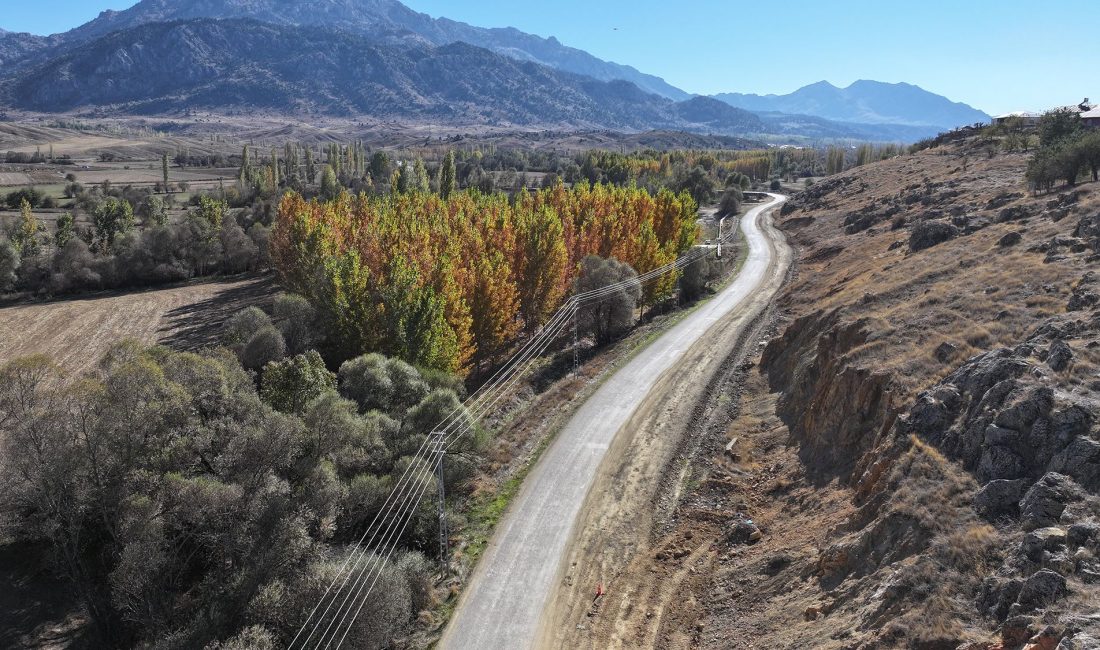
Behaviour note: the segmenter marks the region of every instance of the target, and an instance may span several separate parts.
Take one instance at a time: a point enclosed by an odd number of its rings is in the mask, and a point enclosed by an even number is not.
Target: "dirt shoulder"
[[[654,483],[649,501],[624,499],[632,512],[591,515],[588,529],[610,530],[606,550],[591,542],[592,557],[574,558],[572,604],[561,610],[554,647],[781,648],[999,650],[1100,647],[1100,465],[1099,400],[1100,338],[1100,186],[1090,182],[1036,197],[1022,181],[1027,155],[984,153],[979,142],[953,145],[869,165],[822,181],[787,204],[778,221],[798,250],[797,273],[781,292],[766,347],[751,350],[740,367],[753,370],[719,379],[714,389],[730,416],[687,423],[703,451],[666,453],[666,467],[689,464],[684,481]],[[610,474],[613,491],[633,476],[628,462]],[[673,404],[666,422],[690,422]],[[608,594],[593,605],[594,588],[603,579]],[[735,439],[732,455],[722,451],[726,441]]]
[[[669,526],[691,460],[704,449],[704,437],[696,434],[708,423],[728,421],[730,401],[714,390],[739,372],[743,359],[758,348],[759,336],[767,319],[766,308],[782,284],[791,258],[791,250],[783,243],[773,245],[773,263],[761,287],[735,311],[715,325],[711,336],[695,344],[674,370],[661,379],[660,384],[617,437],[585,503],[567,559],[565,575],[544,622],[540,643],[541,647],[584,648],[629,647],[681,647],[684,642],[669,621],[681,615],[685,603],[677,601],[678,585],[696,578],[695,566],[687,562],[679,571],[651,572],[647,562],[653,554],[663,552],[660,539]],[[699,537],[677,552],[703,562],[709,557],[709,541]],[[594,602],[597,585],[602,585],[606,594]],[[781,241],[768,218],[766,228]]]

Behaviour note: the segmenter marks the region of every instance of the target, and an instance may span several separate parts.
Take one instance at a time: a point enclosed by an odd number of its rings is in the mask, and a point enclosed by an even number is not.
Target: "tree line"
[[[1038,128],[1040,147],[1033,155],[1028,164],[1026,177],[1033,191],[1050,191],[1059,181],[1071,186],[1076,184],[1083,176],[1090,175],[1093,181],[1100,179],[1100,129],[1089,129],[1084,127],[1078,113],[1060,110],[1045,114],[1040,120]]]
[[[559,306],[579,274],[581,261],[589,255],[617,259],[641,274],[672,261],[694,244],[696,203],[689,194],[664,190],[654,196],[639,188],[581,183],[568,190],[560,183],[552,188],[509,196],[468,191],[440,195],[416,191],[380,196],[342,194],[331,200],[307,200],[293,192],[283,198],[271,236],[270,256],[285,288],[306,297],[324,317],[327,356],[336,361],[374,350],[418,365],[463,374],[506,349],[520,331],[536,329]],[[672,275],[646,287],[642,301],[650,305],[669,296],[677,284]]]

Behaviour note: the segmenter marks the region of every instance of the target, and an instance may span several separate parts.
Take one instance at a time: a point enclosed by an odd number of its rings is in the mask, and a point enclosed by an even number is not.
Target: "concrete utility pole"
[[[722,232],[725,218],[721,218],[719,222],[719,226],[717,240],[717,258],[721,260],[722,254]]]
[[[578,321],[579,307],[573,312],[573,374],[574,378],[578,376],[579,358],[579,352],[578,341],[579,343]]]
[[[449,572],[449,563],[448,542],[449,536],[446,517],[445,492],[443,466],[446,449],[445,432],[436,431],[432,433],[436,456],[436,467],[438,487],[438,514],[440,557],[440,562],[442,566],[444,580]]]

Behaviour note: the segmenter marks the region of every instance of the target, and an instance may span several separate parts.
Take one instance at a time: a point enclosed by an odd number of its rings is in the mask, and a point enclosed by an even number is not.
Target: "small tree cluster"
[[[435,424],[452,411],[467,419],[455,393],[436,386],[408,365],[379,357],[349,361],[338,382],[313,351],[266,364],[259,387],[227,350],[181,353],[124,342],[112,347],[94,374],[72,380],[44,357],[21,358],[0,367],[0,532],[5,538],[48,548],[56,574],[70,585],[94,626],[93,643],[96,647],[261,648],[286,647],[382,505],[397,476],[412,468],[412,477],[434,493],[434,473],[413,455]],[[414,549],[435,540],[437,521],[434,506],[422,505],[400,542],[404,548],[381,569],[379,582],[347,637],[360,647],[387,647],[432,599],[431,564]],[[481,435],[457,441],[444,478],[451,493],[462,494],[477,461]],[[355,368],[381,367],[388,385],[377,395]],[[233,323],[239,340],[246,317]]]

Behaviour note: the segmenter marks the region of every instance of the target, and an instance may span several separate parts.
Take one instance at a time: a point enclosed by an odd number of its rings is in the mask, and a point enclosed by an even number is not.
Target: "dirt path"
[[[771,238],[783,239],[760,214],[776,204],[754,208],[742,223],[749,254],[741,273],[732,283],[635,356],[578,409],[529,476],[478,567],[441,642],[440,648],[525,648],[538,644],[547,620],[547,611],[565,572],[564,560],[584,503],[606,457],[617,458],[635,413],[652,410],[651,396],[662,394],[677,383],[668,379],[694,363],[683,363],[683,359],[697,359],[713,354],[713,334],[728,330],[730,314],[740,313],[747,304],[766,304],[772,292],[761,298],[761,285],[779,287],[789,254],[784,244],[772,245]]]
[[[719,390],[757,350],[770,300],[783,283],[792,253],[767,219],[764,224],[773,260],[761,279],[759,289],[728,313],[686,354],[682,362],[663,377],[660,388],[638,409],[618,438],[585,502],[567,558],[565,574],[543,621],[539,646],[558,648],[609,648],[613,647],[684,648],[691,646],[691,637],[684,634],[698,605],[681,599],[684,583],[706,579],[713,539],[703,533],[669,546],[662,541],[663,533],[676,506],[692,456],[698,451],[702,429],[717,420],[729,420],[730,397]],[[670,570],[652,571],[650,559],[657,554],[681,559]],[[597,585],[603,586],[605,594],[596,600]]]
[[[213,343],[226,318],[246,306],[270,301],[277,288],[272,278],[253,278],[195,283],[170,288],[124,293],[113,293],[45,302],[20,303],[0,308],[0,365],[18,357],[34,354],[45,354],[70,373],[78,374],[93,367],[111,344],[127,337],[149,344],[163,343],[179,349],[192,349]]]

